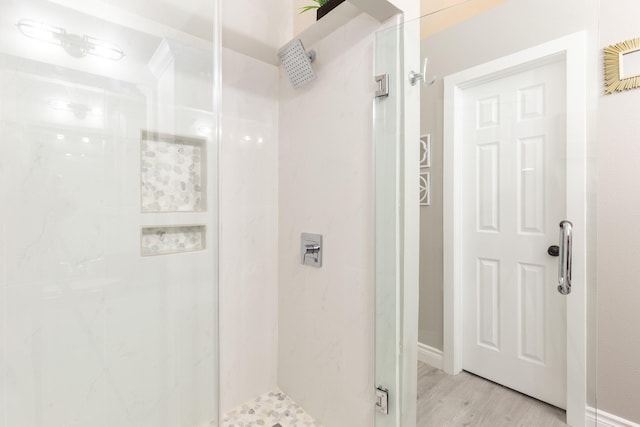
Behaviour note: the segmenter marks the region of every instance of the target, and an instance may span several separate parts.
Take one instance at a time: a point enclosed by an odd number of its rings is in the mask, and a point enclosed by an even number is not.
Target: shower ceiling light
[[[112,60],[121,60],[124,56],[124,52],[117,46],[111,43],[86,35],[80,35],[68,33],[65,29],[49,25],[31,20],[23,19],[16,25],[22,34],[28,37],[45,42],[61,46],[69,55],[77,58],[81,58],[88,55],[92,55]]]
[[[51,108],[55,110],[66,111],[73,113],[76,118],[81,119],[85,119],[88,113],[96,115],[102,114],[100,108],[91,108],[84,104],[71,102],[63,99],[50,99],[47,103]]]

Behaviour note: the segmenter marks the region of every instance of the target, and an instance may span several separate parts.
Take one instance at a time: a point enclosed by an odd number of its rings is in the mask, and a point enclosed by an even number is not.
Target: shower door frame
[[[574,262],[573,277],[575,285],[567,299],[567,363],[566,367],[567,385],[567,423],[574,427],[585,426],[587,414],[587,259],[586,236],[592,231],[587,228],[586,212],[587,202],[586,174],[587,170],[587,79],[586,32],[578,32],[445,77],[444,158],[444,341],[443,361],[445,373],[458,375],[462,370],[462,318],[461,239],[460,232],[463,216],[460,210],[461,186],[461,132],[458,124],[463,90],[499,77],[534,67],[551,60],[561,60],[566,66],[566,89],[567,183],[567,217],[571,219],[577,230],[581,230],[582,238],[574,240]]]

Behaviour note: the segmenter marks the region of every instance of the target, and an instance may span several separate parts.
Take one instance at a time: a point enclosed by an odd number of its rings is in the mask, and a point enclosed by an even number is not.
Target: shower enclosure
[[[375,420],[376,386],[388,389],[390,417],[377,419],[379,425],[398,425],[400,384],[394,382],[403,341],[416,343],[409,332],[396,337],[397,300],[386,298],[398,292],[400,266],[394,252],[382,254],[377,308],[375,303],[372,115],[375,89],[373,80],[375,31],[386,25],[347,2],[333,13],[350,15],[346,23],[309,47],[318,49],[314,87],[295,91],[279,71],[277,50],[291,39],[292,2],[269,8],[270,20],[251,17],[239,3],[208,0],[174,1],[1,0],[0,11],[0,427],[72,426],[197,427],[225,425],[225,415],[266,393],[284,401],[286,391],[320,423],[370,426]],[[309,270],[299,261],[300,233],[323,233],[323,269]],[[312,133],[309,110],[321,105],[337,124]],[[379,352],[378,374],[374,374],[374,314],[377,310]],[[377,179],[398,181],[399,169],[384,169]],[[395,206],[395,188],[382,186],[391,207]],[[390,127],[384,138],[400,148],[398,135]],[[386,108],[390,111],[402,100],[396,92]],[[401,11],[385,1],[387,18]],[[384,61],[396,68],[394,54]],[[223,26],[220,22],[222,4],[226,7]],[[400,78],[391,87],[402,90]]]

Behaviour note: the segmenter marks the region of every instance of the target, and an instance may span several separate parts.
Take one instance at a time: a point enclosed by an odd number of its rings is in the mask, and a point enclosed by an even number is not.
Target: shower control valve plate
[[[301,264],[316,267],[318,268],[322,266],[322,235],[306,233],[302,233],[301,238]]]

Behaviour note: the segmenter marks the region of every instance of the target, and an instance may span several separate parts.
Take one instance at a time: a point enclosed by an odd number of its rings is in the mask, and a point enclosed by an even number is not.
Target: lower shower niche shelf
[[[183,253],[201,251],[205,249],[205,237],[206,227],[203,225],[193,225],[191,226],[157,226],[143,227],[141,233],[141,253],[142,257]]]

